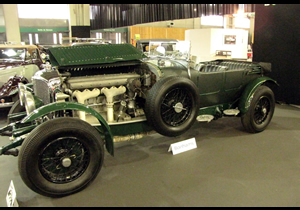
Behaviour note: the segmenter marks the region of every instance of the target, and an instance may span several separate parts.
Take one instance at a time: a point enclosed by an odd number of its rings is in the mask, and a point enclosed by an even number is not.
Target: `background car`
[[[24,84],[31,82],[31,78],[38,70],[42,69],[41,65],[43,62],[39,51],[37,46],[33,45],[0,45],[0,98],[0,108],[12,107],[13,105],[18,99],[17,91],[18,91],[17,86],[19,82],[26,83]]]
[[[74,47],[48,48],[51,63],[32,77],[33,87],[30,89],[19,83],[19,95],[21,103],[26,109],[26,113],[16,113],[18,117],[22,116],[21,121],[10,124],[0,129],[0,134],[11,131],[11,138],[15,140],[10,144],[0,148],[0,155],[19,155],[19,171],[23,180],[28,187],[39,194],[52,197],[65,196],[80,191],[95,179],[103,164],[105,149],[112,155],[114,154],[114,142],[142,137],[154,131],[166,136],[178,136],[188,131],[196,120],[208,122],[226,116],[233,116],[240,117],[245,130],[251,133],[261,132],[266,129],[272,118],[275,107],[275,100],[271,85],[276,85],[276,81],[266,76],[271,70],[270,64],[230,60],[217,60],[199,63],[194,67],[190,66],[188,60],[177,59],[172,55],[167,59],[160,56],[148,58],[139,50],[129,44],[111,44]],[[14,119],[15,113],[8,118]],[[21,146],[20,152],[15,148]]]
[[[172,48],[171,50],[169,49],[169,51],[172,51],[173,49],[172,46],[176,45],[177,41],[178,43],[179,41],[175,39],[140,39],[136,41],[136,48],[140,50],[147,55],[151,54],[150,53],[151,48],[150,44],[151,42],[160,43],[160,47],[163,44],[165,48],[166,49],[171,47]],[[153,47],[152,48],[153,50]]]

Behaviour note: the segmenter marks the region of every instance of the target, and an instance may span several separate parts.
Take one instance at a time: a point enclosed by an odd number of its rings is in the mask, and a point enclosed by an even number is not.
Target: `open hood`
[[[71,66],[90,65],[111,63],[128,61],[139,60],[146,57],[142,52],[130,44],[101,44],[97,45],[85,45],[81,46],[61,47],[49,48],[49,56],[52,66],[64,67]]]

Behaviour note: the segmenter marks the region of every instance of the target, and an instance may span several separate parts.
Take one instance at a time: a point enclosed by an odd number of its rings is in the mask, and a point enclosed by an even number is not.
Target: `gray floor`
[[[50,206],[48,207],[65,206],[71,207],[84,206],[160,206],[164,207],[175,206],[224,206],[243,207],[287,206],[294,207],[300,205],[300,109],[292,106],[277,104],[273,120],[265,132],[257,134],[249,134],[244,131],[239,118],[224,118],[208,123],[196,123],[190,131],[181,137],[169,138],[156,134],[152,135],[140,140],[119,143],[115,145],[115,158],[106,154],[103,168],[93,183],[81,192],[70,196],[55,199],[42,196],[31,191],[22,181],[18,173],[17,158],[10,156],[0,156],[0,207],[6,206],[5,197],[11,180],[13,180],[16,189],[19,206],[26,207]],[[187,139],[195,136],[198,148],[176,155],[167,152],[170,144]],[[6,113],[1,110],[0,127],[5,124]],[[0,145],[6,144],[9,137],[0,137]]]

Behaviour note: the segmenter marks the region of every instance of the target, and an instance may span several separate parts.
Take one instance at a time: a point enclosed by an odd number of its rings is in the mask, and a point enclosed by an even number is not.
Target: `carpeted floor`
[[[103,167],[99,174],[92,184],[82,191],[76,194],[61,198],[48,198],[35,193],[24,184],[19,175],[16,156],[0,156],[0,206],[6,206],[5,198],[11,179],[16,187],[18,205],[22,207],[48,207],[113,206],[122,207],[137,206],[146,207],[150,206],[167,207],[197,206],[222,207],[228,206],[237,207],[281,207],[286,206],[293,207],[300,206],[300,108],[292,106],[277,104],[272,122],[264,132],[256,134],[250,134],[244,131],[239,118],[224,118],[208,123],[202,123],[196,122],[192,128],[185,134],[179,137],[173,138],[164,137],[158,134],[154,134],[143,139],[115,144],[115,158],[106,153]],[[188,139],[195,137],[197,144],[197,148],[177,155],[172,155],[168,150],[170,144]],[[7,112],[1,111],[0,126],[5,125]],[[9,142],[8,137],[0,137],[0,146]]]

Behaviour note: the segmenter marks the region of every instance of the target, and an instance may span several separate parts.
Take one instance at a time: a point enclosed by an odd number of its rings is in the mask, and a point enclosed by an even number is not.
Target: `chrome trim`
[[[9,102],[5,103],[0,103],[0,110],[1,108],[5,108],[12,107],[14,103],[14,102]]]
[[[27,91],[26,90],[24,94],[25,98],[25,106],[27,115],[28,115],[33,111],[36,109],[35,102],[34,98],[31,92]]]
[[[20,105],[23,106],[25,101],[25,96],[26,86],[22,83],[18,83],[19,95]]]

